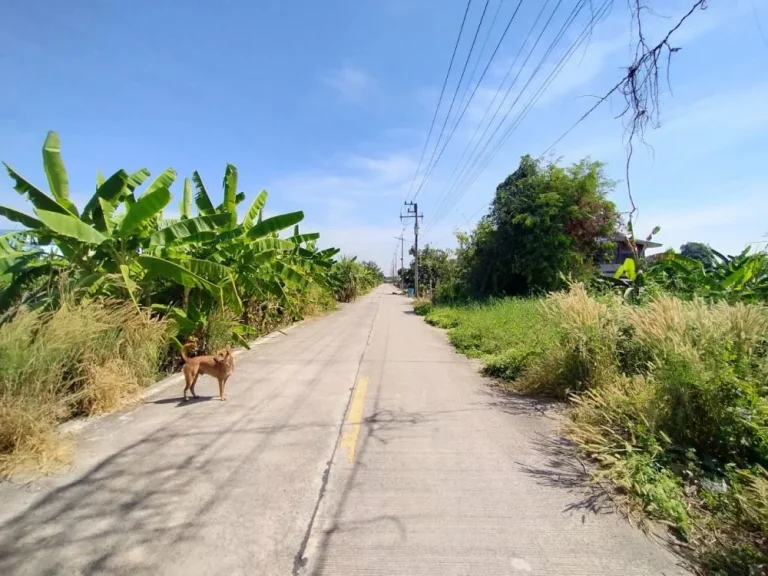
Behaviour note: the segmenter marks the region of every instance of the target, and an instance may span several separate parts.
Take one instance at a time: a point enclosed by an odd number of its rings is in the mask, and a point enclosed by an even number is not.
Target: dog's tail
[[[187,354],[186,351],[187,348],[191,348],[195,346],[193,342],[187,342],[182,346],[181,351],[181,355],[184,361],[186,362],[190,359]]]

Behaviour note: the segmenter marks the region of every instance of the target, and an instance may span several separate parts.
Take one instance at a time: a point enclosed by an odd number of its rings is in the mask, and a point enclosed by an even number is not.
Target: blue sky
[[[464,0],[365,0],[358,2],[145,1],[81,0],[70,2],[9,0],[0,25],[0,158],[43,187],[40,149],[47,130],[59,131],[73,191],[80,203],[92,194],[96,171],[176,168],[181,178],[198,169],[211,190],[217,190],[227,161],[238,165],[241,189],[251,196],[267,188],[269,213],[303,209],[307,215],[303,231],[320,230],[324,242],[388,267],[401,229],[398,214],[413,179],[466,4]],[[661,225],[660,242],[675,247],[688,240],[704,241],[731,253],[768,233],[768,175],[768,3],[764,0],[710,0],[708,10],[695,13],[672,41],[678,47],[671,73],[673,94],[663,87],[660,128],[646,135],[651,148],[637,150],[630,178],[640,213],[639,231]],[[624,0],[614,0],[612,9],[487,166],[454,204],[439,204],[462,165],[458,162],[543,3],[526,0],[438,164],[417,197],[425,216],[424,241],[451,247],[455,227],[466,228],[478,218],[500,181],[517,166],[520,154],[539,155],[593,103],[588,95],[602,94],[621,77],[629,61],[630,28]],[[610,177],[624,179],[623,125],[615,117],[622,103],[614,99],[596,112],[557,146],[555,154],[571,162],[587,155],[607,163]],[[469,77],[496,9],[498,13],[475,77],[476,82],[518,0],[491,0],[465,80]],[[511,68],[520,78],[500,114],[508,108],[577,1],[564,0],[528,64]],[[513,119],[590,17],[587,9],[580,13],[508,117]],[[438,133],[485,1],[473,0],[437,127]],[[658,0],[652,4],[660,15],[647,21],[648,36],[655,40],[689,7],[693,0]],[[0,181],[2,204],[25,207],[6,177]],[[612,197],[623,210],[627,207],[625,188],[619,183]]]

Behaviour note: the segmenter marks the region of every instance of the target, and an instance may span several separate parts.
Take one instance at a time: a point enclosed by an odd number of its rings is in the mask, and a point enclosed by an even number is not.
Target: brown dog
[[[183,369],[186,385],[184,391],[184,400],[187,401],[187,392],[190,391],[193,398],[196,398],[195,387],[198,378],[201,373],[215,377],[218,381],[220,398],[222,401],[226,400],[225,391],[226,382],[233,372],[235,364],[234,357],[232,350],[228,347],[214,355],[207,355],[192,357],[188,357],[186,353],[186,348],[193,347],[194,343],[188,342],[182,348],[181,353],[185,363]]]

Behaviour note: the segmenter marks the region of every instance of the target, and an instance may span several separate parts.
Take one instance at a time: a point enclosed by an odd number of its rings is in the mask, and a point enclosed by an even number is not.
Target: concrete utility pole
[[[400,270],[404,270],[404,238],[402,234],[399,236],[395,237],[395,239],[399,240],[401,247]],[[404,284],[404,280],[403,276],[400,276],[400,288],[403,289],[405,288]]]
[[[423,214],[418,213],[418,204],[413,202],[404,202],[404,205],[407,206],[407,214],[399,216],[402,219],[414,218],[414,238],[415,258],[414,281],[414,293],[417,298],[419,295],[419,260],[418,243],[419,221],[420,217],[423,221]]]

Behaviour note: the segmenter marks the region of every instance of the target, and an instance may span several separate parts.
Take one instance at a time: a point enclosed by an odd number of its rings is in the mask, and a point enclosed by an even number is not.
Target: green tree
[[[680,247],[680,254],[688,258],[696,260],[702,263],[706,269],[710,269],[717,263],[713,252],[710,246],[707,244],[699,242],[687,242]]]
[[[456,261],[451,251],[427,245],[419,251],[419,277],[420,293],[430,291],[443,284],[454,279],[456,275]],[[415,258],[407,269],[400,269],[400,275],[404,278],[406,287],[414,287],[414,276]],[[413,246],[409,250],[410,256],[415,256],[415,250]]]
[[[615,205],[605,197],[615,184],[604,176],[602,163],[585,159],[568,167],[562,167],[553,162],[545,164],[526,155],[521,160],[519,167],[498,186],[490,211],[471,234],[459,236],[458,260],[460,273],[470,293],[508,295],[523,294],[538,290],[552,290],[562,286],[564,276],[583,277],[593,272],[595,264],[605,257],[608,246],[605,241],[615,233],[619,220]]]
[[[379,265],[373,261],[362,261],[360,264],[370,272],[379,282],[383,282],[385,276]]]

